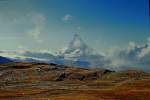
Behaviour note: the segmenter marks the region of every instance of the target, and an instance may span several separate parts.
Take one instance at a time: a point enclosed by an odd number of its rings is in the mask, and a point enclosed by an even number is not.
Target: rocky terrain
[[[87,69],[85,68],[80,68],[68,66],[59,65],[55,64],[37,63],[29,63],[17,62],[19,63],[14,63],[0,64],[0,100],[149,100],[150,94],[150,73],[145,72],[137,70],[132,70],[120,71],[118,72],[106,69],[92,68]]]

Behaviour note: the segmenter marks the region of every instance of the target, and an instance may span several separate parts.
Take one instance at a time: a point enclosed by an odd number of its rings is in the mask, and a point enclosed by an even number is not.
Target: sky
[[[74,34],[78,33],[85,42],[87,44],[97,52],[104,52],[111,48],[115,47],[126,48],[130,42],[134,42],[138,44],[144,44],[150,36],[149,13],[148,0],[0,0],[0,50],[19,50],[42,51],[48,51],[53,53],[67,46],[69,41],[72,40]]]

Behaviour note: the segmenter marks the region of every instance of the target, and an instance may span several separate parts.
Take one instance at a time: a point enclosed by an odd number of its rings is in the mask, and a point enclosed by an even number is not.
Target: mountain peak
[[[74,34],[73,40],[69,43],[69,47],[73,48],[74,49],[80,49],[84,46],[86,46],[86,45],[82,40],[79,35],[80,34],[75,33],[77,34]]]
[[[84,42],[80,37],[78,33],[74,34],[73,38],[67,47],[68,48],[66,48],[61,52],[61,56],[62,54],[66,59],[66,57],[69,58],[79,57],[91,54],[92,53],[92,49],[87,46],[85,42],[84,44]]]
[[[58,57],[56,63],[61,64],[72,66],[86,67],[93,66],[103,66],[105,61],[104,56],[93,51],[93,49],[89,47],[86,43],[86,42],[83,41],[79,35],[80,34],[75,33],[77,34],[74,34],[73,38],[69,44],[65,49],[62,49],[57,56]]]

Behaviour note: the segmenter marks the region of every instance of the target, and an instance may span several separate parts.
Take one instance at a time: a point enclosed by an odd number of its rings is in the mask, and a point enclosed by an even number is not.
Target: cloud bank
[[[126,49],[122,49],[116,48],[116,49],[111,51],[111,53],[109,53],[108,59],[112,62],[108,64],[105,64],[109,66],[110,66],[115,69],[123,69],[134,68],[138,69],[137,68],[141,69],[150,70],[150,39],[149,37],[147,42],[148,43],[146,43],[142,45],[138,45],[133,42],[129,42],[129,44],[127,48]]]

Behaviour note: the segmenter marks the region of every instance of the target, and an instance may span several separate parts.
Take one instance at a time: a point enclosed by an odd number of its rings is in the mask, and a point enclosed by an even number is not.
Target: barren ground
[[[149,100],[150,96],[150,74],[142,71],[133,70],[129,70],[118,72],[116,72],[104,69],[91,69],[79,68],[69,67],[58,65],[53,64],[35,63],[9,63],[11,64],[6,64],[0,65],[0,100]]]

